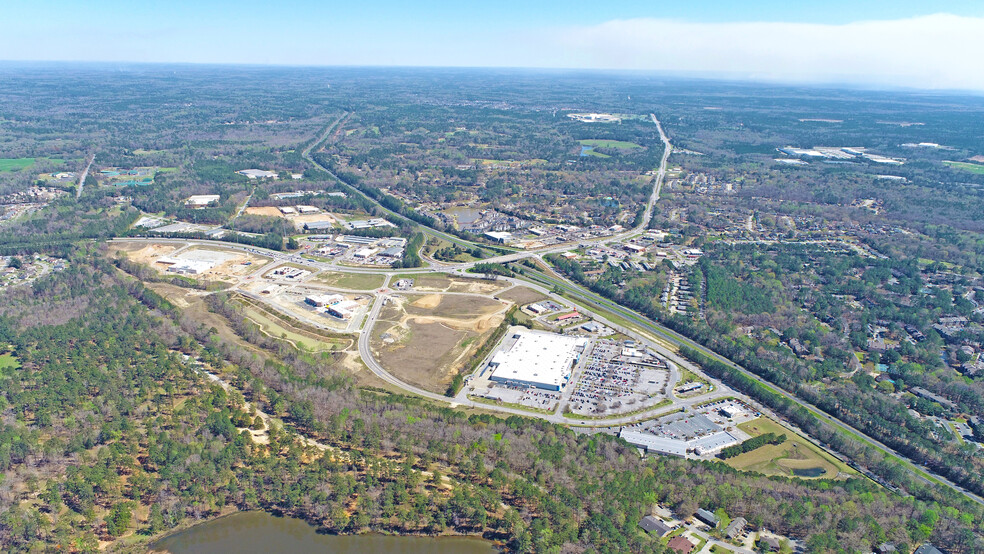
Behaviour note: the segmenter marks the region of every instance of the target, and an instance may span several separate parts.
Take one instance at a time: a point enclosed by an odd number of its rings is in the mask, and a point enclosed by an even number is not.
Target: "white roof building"
[[[340,319],[346,320],[351,318],[359,307],[357,302],[350,300],[344,300],[329,306],[327,311],[331,315]]]
[[[250,178],[248,179],[267,178],[276,179],[279,175],[275,172],[270,171],[255,169],[246,169],[235,172]]]
[[[495,231],[485,233],[485,237],[486,237],[493,241],[500,243],[505,243],[508,241],[512,240],[513,236],[511,232],[493,232]]]
[[[192,195],[186,200],[186,204],[191,205],[200,206],[204,206],[211,203],[216,202],[220,199],[220,195]]]
[[[343,296],[339,294],[332,294],[330,295],[310,295],[305,298],[305,302],[313,306],[322,307],[332,305],[340,302],[344,300]]]
[[[514,327],[509,332],[510,340],[514,341],[511,346],[496,353],[488,365],[492,369],[491,380],[497,382],[525,386],[532,386],[548,390],[561,390],[568,380],[573,366],[589,341],[585,338],[564,336],[552,333],[538,332]]]

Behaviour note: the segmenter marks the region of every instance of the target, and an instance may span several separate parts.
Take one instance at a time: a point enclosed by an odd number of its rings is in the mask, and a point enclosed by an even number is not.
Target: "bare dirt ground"
[[[115,250],[124,252],[132,261],[143,264],[158,270],[162,270],[161,266],[155,263],[158,258],[170,255],[173,252],[179,247],[169,244],[148,244],[141,242],[133,242],[131,243],[115,243],[110,246]]]
[[[311,214],[299,215],[289,218],[294,224],[296,228],[303,229],[304,223],[325,222],[329,222],[333,224],[337,223],[336,218],[327,213],[319,213],[315,214]]]
[[[473,318],[501,311],[505,308],[501,302],[478,296],[448,295],[431,294],[419,298],[409,297],[410,302],[404,308],[407,314],[411,315],[438,318]]]
[[[474,353],[487,339],[493,329],[501,323],[506,305],[481,297],[433,294],[420,297],[394,297],[390,304],[383,309],[373,331],[371,346],[377,358],[384,367],[398,377],[416,386],[437,392],[443,392],[454,375],[464,367]]]
[[[501,299],[513,302],[521,306],[547,299],[547,296],[529,288],[520,286],[517,286],[497,295]]]
[[[415,275],[410,277],[414,279],[413,290],[423,292],[455,292],[477,294],[492,294],[511,285],[511,283],[478,279],[462,279],[439,274],[437,275]]]
[[[212,280],[235,281],[240,277],[247,275],[258,267],[270,261],[269,258],[239,251],[215,248],[192,247],[184,250],[175,256],[180,259],[197,260],[207,260],[219,263],[215,266],[201,275],[188,275],[188,277]],[[114,245],[115,249],[126,253],[131,260],[154,269],[161,273],[166,273],[166,267],[156,262],[159,258],[170,256],[183,245],[180,245],[134,242]]]
[[[269,206],[264,207],[246,207],[245,213],[249,215],[258,215],[276,217],[284,217],[282,213],[277,207]]]

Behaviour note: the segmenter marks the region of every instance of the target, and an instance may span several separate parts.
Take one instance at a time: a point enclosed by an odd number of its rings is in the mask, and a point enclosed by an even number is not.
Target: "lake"
[[[343,554],[353,554],[362,552],[412,554],[490,554],[496,552],[491,543],[482,539],[463,537],[419,537],[376,535],[339,536],[318,534],[316,528],[299,519],[274,516],[264,512],[240,512],[192,527],[161,539],[150,546],[155,551],[176,554],[223,554],[231,552],[237,554],[268,553],[319,552]]]
[[[473,223],[481,217],[481,210],[476,208],[464,207],[454,207],[444,210],[444,212],[455,217],[456,220],[459,225],[467,225]]]

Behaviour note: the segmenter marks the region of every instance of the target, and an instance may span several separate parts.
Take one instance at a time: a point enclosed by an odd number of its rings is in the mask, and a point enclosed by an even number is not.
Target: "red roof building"
[[[680,554],[689,554],[693,549],[695,545],[681,535],[679,535],[672,538],[668,543],[668,547],[672,550]]]

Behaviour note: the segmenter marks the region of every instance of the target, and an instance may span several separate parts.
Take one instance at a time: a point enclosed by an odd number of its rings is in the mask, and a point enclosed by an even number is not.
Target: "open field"
[[[984,165],[980,164],[966,162],[948,161],[944,161],[943,163],[949,166],[954,168],[964,170],[976,174],[984,174]]]
[[[20,367],[20,364],[17,358],[11,353],[9,352],[4,354],[0,355],[0,374],[2,374],[5,370],[10,369],[16,369]]]
[[[0,172],[4,172],[20,170],[26,168],[31,167],[38,161],[46,160],[56,164],[61,164],[65,160],[50,158],[0,158]]]
[[[247,207],[245,210],[245,214],[250,215],[257,215],[273,217],[279,217],[283,218],[284,216],[278,208],[273,206],[266,206],[262,207]]]
[[[397,377],[417,386],[436,392],[443,392],[454,375],[463,368],[475,351],[480,348],[503,318],[504,306],[498,302],[479,297],[434,294],[421,297],[393,297],[388,305],[384,307],[373,330],[371,346],[381,364]]]
[[[526,287],[517,286],[498,295],[501,299],[513,302],[521,306],[547,299],[548,297],[536,291]]]
[[[385,280],[384,276],[376,274],[356,273],[324,272],[316,275],[315,280],[326,285],[343,289],[358,290],[373,290],[382,287]]]
[[[759,418],[737,426],[753,437],[766,433],[785,434],[788,439],[780,445],[767,445],[723,461],[728,465],[737,469],[758,472],[767,475],[779,475],[791,477],[838,479],[857,472],[790,430],[767,418]]]
[[[487,298],[457,295],[443,295],[434,294],[412,299],[413,301],[403,307],[408,315],[441,318],[472,318],[491,314],[502,310],[502,305],[498,302]]]
[[[406,274],[393,277],[392,282],[405,278],[414,280],[413,291],[420,292],[450,292],[480,294],[492,294],[506,287],[511,286],[509,282],[492,281],[481,279],[474,279],[451,277],[442,273],[433,274]]]
[[[261,330],[269,336],[286,340],[301,350],[326,351],[342,350],[352,347],[352,340],[326,337],[296,327],[278,317],[258,308],[255,304],[248,302],[242,302],[245,308],[247,318],[260,326]]]
[[[583,146],[591,146],[597,148],[628,149],[634,149],[641,148],[641,146],[635,143],[624,141],[600,139],[585,139],[578,142]]]

